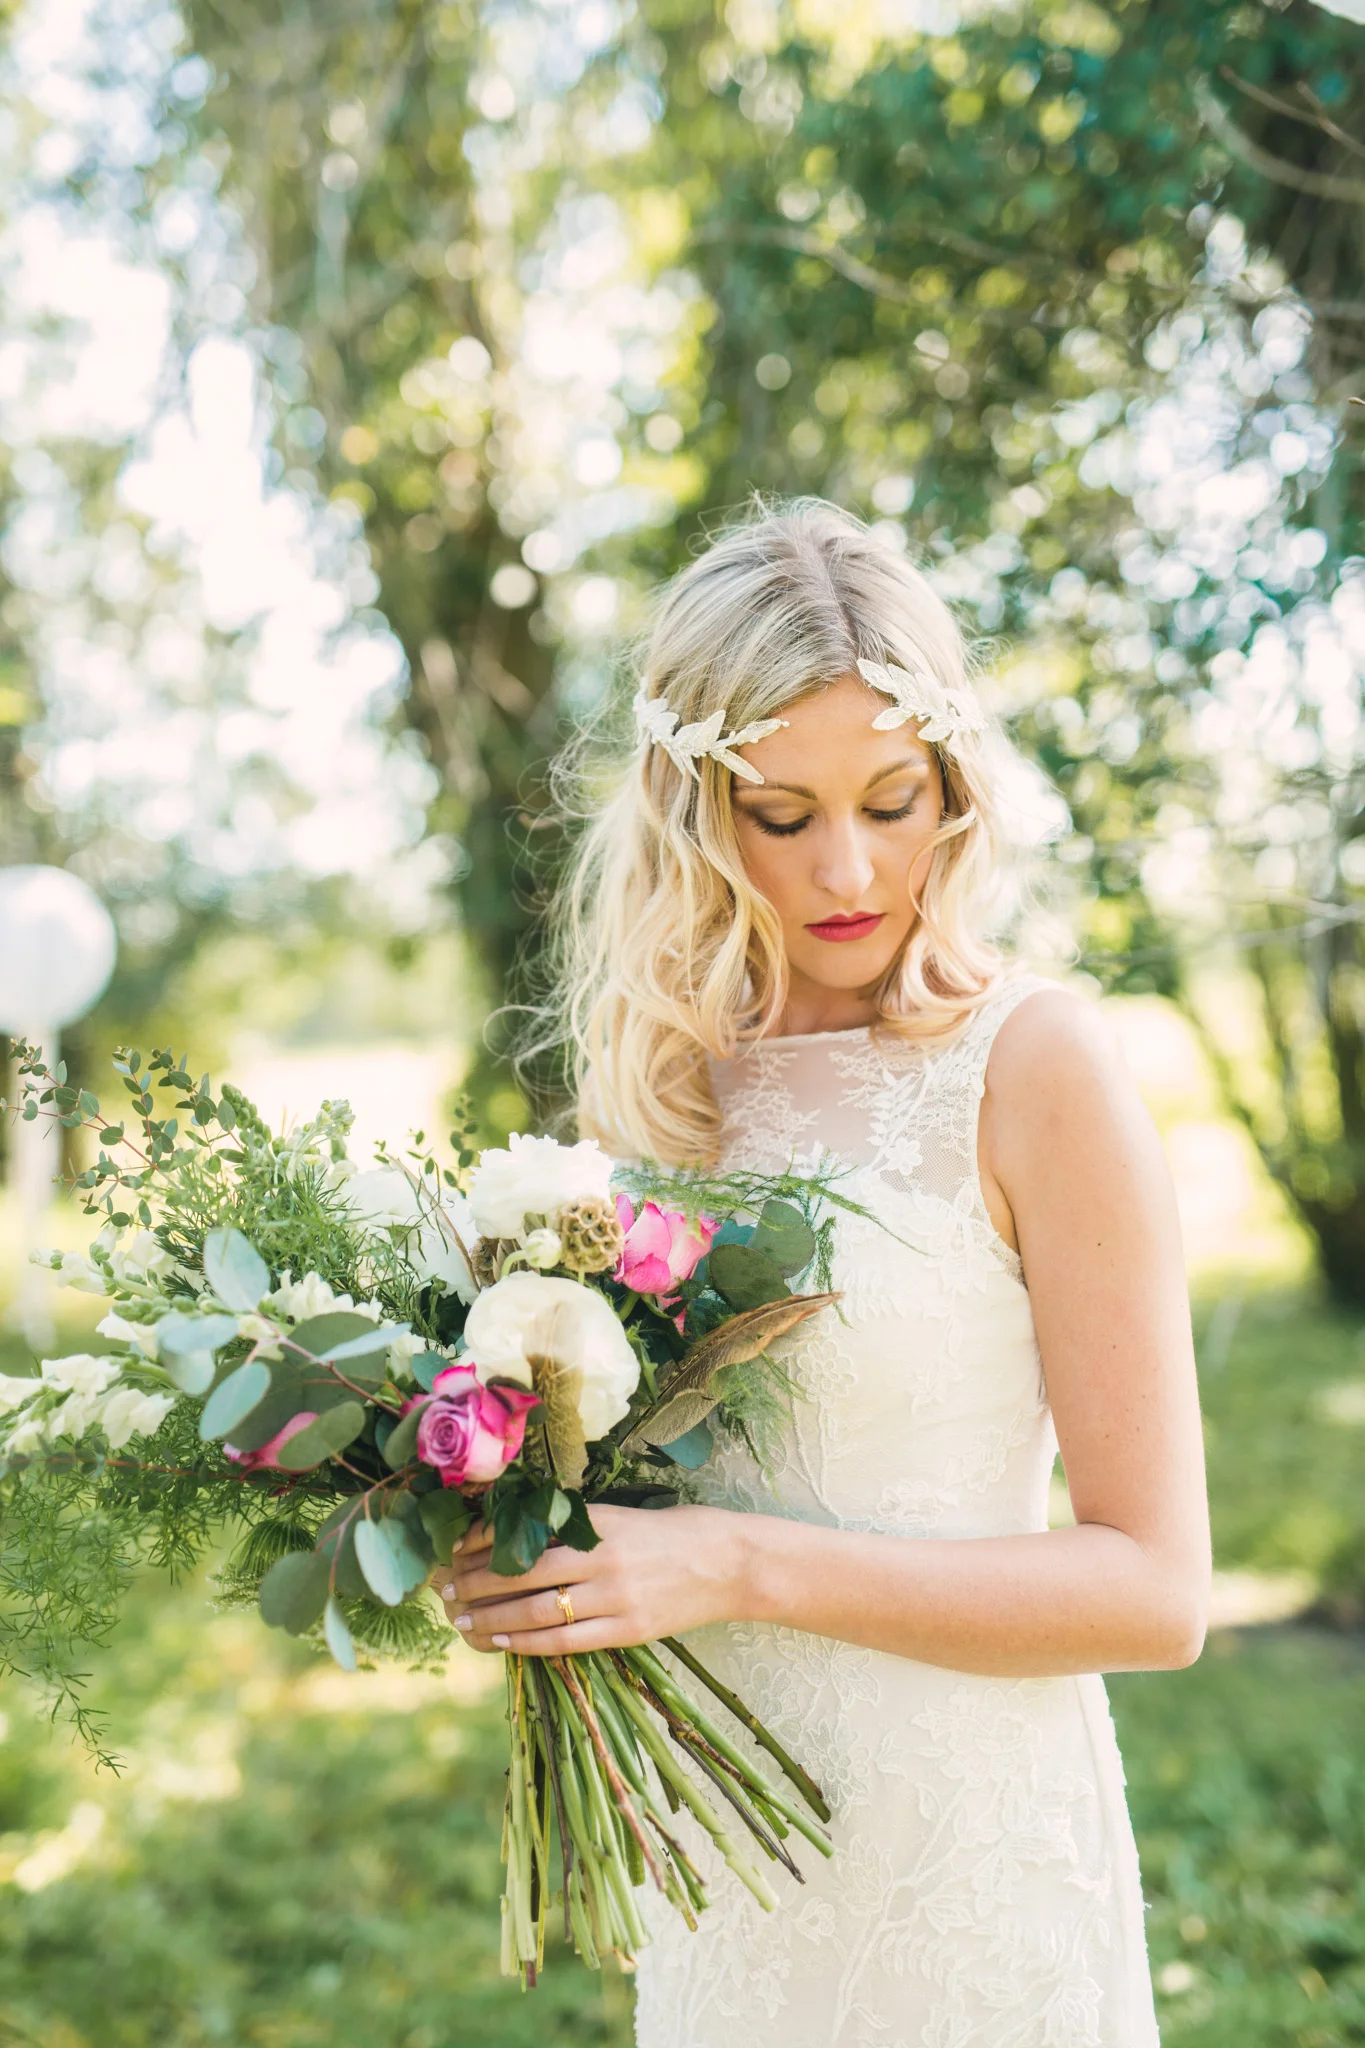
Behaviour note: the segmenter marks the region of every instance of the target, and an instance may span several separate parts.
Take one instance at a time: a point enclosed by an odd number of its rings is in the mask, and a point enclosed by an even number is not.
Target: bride
[[[970,686],[954,621],[919,573],[850,515],[804,500],[731,530],[675,580],[658,610],[637,705],[638,746],[618,791],[601,802],[561,916],[565,1014],[580,1066],[580,1124],[620,1156],[774,1169],[832,1159],[850,1170],[839,1185],[878,1219],[840,1218],[833,1283],[844,1298],[779,1347],[799,1391],[770,1480],[727,1438],[695,1476],[694,1503],[663,1513],[596,1508],[597,1549],[551,1551],[513,1592],[472,1538],[458,1557],[450,1615],[477,1649],[560,1654],[684,1633],[820,1780],[834,1810],[835,1851],[768,1917],[721,1871],[697,1934],[662,1907],[637,1974],[639,2048],[1148,2048],[1156,2041],[1137,1860],[1100,1671],[1187,1666],[1202,1644],[1209,1569],[1200,1430],[1178,1224],[1158,1140],[1092,1005],[1003,964],[983,933],[1000,865],[1001,771],[1008,752]],[[1048,1481],[1060,1442],[1076,1526],[1048,1530]]]

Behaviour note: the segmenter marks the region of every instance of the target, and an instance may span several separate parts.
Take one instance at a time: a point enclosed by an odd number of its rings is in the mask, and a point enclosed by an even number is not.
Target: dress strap
[[[961,1077],[969,1082],[978,1100],[983,1094],[991,1050],[999,1030],[1008,1018],[1028,996],[1059,986],[1043,977],[1021,969],[1009,972],[973,1017],[960,1042],[963,1054]]]

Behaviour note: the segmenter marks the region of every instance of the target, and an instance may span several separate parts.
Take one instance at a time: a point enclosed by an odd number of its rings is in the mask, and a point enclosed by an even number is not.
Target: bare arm
[[[769,1621],[954,1669],[1006,1676],[1176,1666],[1193,1661],[1202,1642],[1210,1571],[1201,1438],[1182,1257],[1172,1191],[1158,1139],[1098,1015],[1061,990],[1031,996],[1001,1028],[992,1051],[981,1121],[982,1180],[998,1222],[1021,1250],[1077,1527],[1017,1537],[915,1541],[705,1508],[593,1511],[603,1542],[590,1554],[554,1550],[512,1590],[488,1571],[486,1547],[469,1545],[457,1561],[452,1614],[468,1616],[474,1645],[549,1653],[643,1640],[725,1618]],[[567,1581],[578,1620],[568,1629],[550,1587]]]

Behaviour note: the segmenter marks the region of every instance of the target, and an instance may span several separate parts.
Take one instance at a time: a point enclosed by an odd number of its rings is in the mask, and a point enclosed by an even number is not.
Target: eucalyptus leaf
[[[796,1205],[772,1198],[764,1206],[751,1241],[752,1248],[765,1254],[784,1277],[790,1278],[804,1271],[815,1256],[817,1248],[816,1235]]]
[[[340,1363],[343,1377],[368,1386],[378,1386],[386,1376],[389,1347],[401,1326],[379,1327],[365,1317],[350,1311],[333,1311],[301,1322],[286,1338],[287,1355],[328,1365]]]
[[[356,1528],[355,1541],[356,1558],[371,1592],[385,1605],[395,1606],[425,1577],[425,1567],[409,1543],[400,1521],[361,1520]]]
[[[209,1395],[200,1418],[200,1436],[204,1442],[224,1438],[255,1409],[269,1391],[271,1384],[271,1370],[261,1359],[247,1361],[232,1372]]]
[[[254,1311],[271,1284],[269,1269],[244,1235],[233,1227],[209,1231],[204,1239],[203,1264],[205,1275],[215,1296],[226,1308],[242,1313]]]
[[[316,1548],[334,1568],[334,1582],[337,1593],[343,1598],[352,1599],[369,1597],[369,1589],[359,1566],[355,1551],[355,1534],[363,1519],[363,1510],[357,1498],[353,1497],[345,1501],[326,1519],[319,1529]]]
[[[713,1247],[708,1259],[708,1274],[711,1284],[735,1310],[747,1311],[788,1296],[790,1292],[783,1274],[772,1258],[752,1245],[728,1244]]]
[[[714,1448],[714,1440],[708,1422],[704,1419],[682,1435],[668,1441],[666,1454],[674,1464],[689,1470],[696,1470],[708,1460]]]
[[[269,1626],[281,1628],[294,1635],[303,1634],[320,1618],[328,1601],[330,1571],[328,1560],[316,1551],[306,1552],[294,1551],[277,1560],[263,1578],[258,1595],[262,1617]]]
[[[174,1311],[160,1319],[155,1326],[159,1353],[163,1362],[170,1357],[186,1357],[213,1353],[237,1336],[237,1317],[228,1315],[191,1316]]]
[[[420,1520],[432,1544],[436,1560],[442,1563],[449,1563],[455,1540],[465,1534],[475,1519],[475,1511],[456,1489],[444,1489],[423,1495],[418,1504]]]
[[[398,1470],[416,1455],[416,1437],[425,1404],[412,1408],[394,1425],[382,1445],[382,1453],[387,1464],[394,1470]]]
[[[438,1352],[426,1351],[415,1355],[409,1362],[409,1368],[419,1387],[426,1392],[430,1392],[436,1375],[450,1365],[450,1361]]]
[[[329,1597],[324,1610],[323,1621],[324,1637],[335,1662],[346,1671],[353,1672],[357,1669],[357,1659],[354,1641],[340,1606],[335,1597]]]
[[[304,1411],[317,1414],[354,1401],[354,1394],[336,1380],[327,1367],[286,1360],[273,1364],[271,1391],[245,1421],[238,1425],[232,1440],[235,1448],[242,1450],[260,1449],[276,1435],[293,1416]]]
[[[212,1385],[216,1372],[216,1362],[212,1352],[205,1352],[164,1356],[163,1362],[164,1369],[172,1382],[182,1393],[196,1397],[207,1392]]]
[[[352,1443],[365,1427],[366,1411],[361,1403],[351,1400],[326,1410],[289,1439],[276,1455],[280,1470],[299,1472],[310,1470]]]

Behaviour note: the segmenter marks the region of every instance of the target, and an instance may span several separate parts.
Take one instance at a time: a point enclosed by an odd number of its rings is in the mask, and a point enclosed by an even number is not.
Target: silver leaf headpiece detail
[[[682,773],[700,781],[696,763],[702,757],[713,758],[747,781],[761,785],[764,779],[761,774],[732,750],[754,743],[789,723],[782,719],[759,720],[734,732],[725,733],[726,710],[717,711],[704,720],[679,727],[679,715],[660,697],[649,698],[642,689],[636,696],[634,706],[638,734],[644,742],[658,745]]]
[[[964,735],[977,735],[985,729],[985,717],[973,694],[965,686],[954,692],[925,668],[911,672],[893,663],[884,665],[861,659],[856,663],[861,676],[877,691],[893,698],[894,703],[873,719],[874,730],[890,730],[912,720],[921,723],[920,737],[927,742],[950,746]]]

